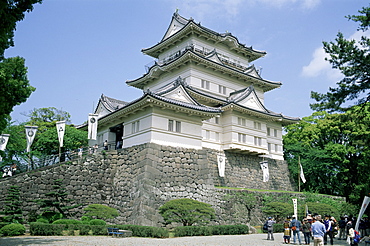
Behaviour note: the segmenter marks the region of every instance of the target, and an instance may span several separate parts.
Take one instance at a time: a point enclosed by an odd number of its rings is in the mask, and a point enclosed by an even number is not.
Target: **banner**
[[[266,161],[262,161],[261,163],[260,161],[260,165],[263,172],[263,182],[268,182],[269,178],[268,162]]]
[[[97,136],[97,132],[98,118],[98,114],[89,114],[88,119],[88,139],[96,140]]]
[[[360,221],[370,201],[370,198],[366,196],[365,195],[363,202],[358,216],[357,219],[356,223],[355,228],[356,231],[360,231],[358,229]],[[361,237],[365,236],[366,235],[361,235]]]
[[[37,131],[38,126],[28,126],[26,125],[25,127],[27,143],[27,152],[30,152],[30,148],[32,144]]]
[[[1,134],[0,137],[0,150],[4,151],[6,148],[7,143],[10,135],[8,134]]]
[[[225,169],[225,158],[226,160],[225,156],[221,155],[218,155],[217,157],[218,163],[218,167],[219,175],[220,177],[224,177]]]
[[[63,147],[63,143],[65,131],[65,121],[58,121],[57,123],[56,121],[56,126],[58,135],[59,143],[60,143],[60,147]]]
[[[294,214],[293,216],[298,220],[297,213],[298,215],[297,210],[297,199],[292,199],[293,202]]]
[[[300,176],[303,183],[306,183],[306,181],[303,171],[302,165],[300,163]]]

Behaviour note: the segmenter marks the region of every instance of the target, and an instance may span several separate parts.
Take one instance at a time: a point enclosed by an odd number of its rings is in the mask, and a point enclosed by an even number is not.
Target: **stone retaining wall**
[[[158,212],[158,208],[169,200],[179,198],[190,198],[211,204],[216,209],[217,217],[215,224],[248,223],[245,211],[228,202],[225,197],[230,191],[214,187],[218,185],[231,187],[264,189],[273,190],[294,190],[289,178],[287,164],[283,161],[269,160],[270,182],[262,183],[262,172],[259,164],[261,158],[226,152],[226,164],[225,177],[219,177],[217,163],[217,153],[210,149],[199,150],[169,147],[149,143],[124,149],[108,151],[104,154],[88,155],[68,163],[51,166],[20,174],[1,180],[0,185],[0,201],[4,201],[9,185],[20,185],[24,213],[26,218],[30,212],[40,213],[38,205],[32,201],[36,199],[45,198],[44,194],[50,191],[54,180],[62,178],[69,195],[68,198],[74,199],[76,203],[90,204],[95,203],[103,204],[119,209],[120,215],[112,223],[132,224],[158,226],[162,226],[162,218]],[[253,210],[255,214],[260,214],[260,206]],[[259,223],[259,218],[252,218],[252,223]],[[4,202],[0,202],[0,211],[4,205]],[[77,216],[81,216],[80,212]]]

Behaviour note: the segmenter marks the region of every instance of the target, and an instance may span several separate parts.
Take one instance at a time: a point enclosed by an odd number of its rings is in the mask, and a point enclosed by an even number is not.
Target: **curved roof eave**
[[[222,114],[222,110],[218,108],[214,108],[200,105],[194,105],[190,104],[180,101],[172,99],[162,97],[154,94],[148,93],[144,93],[143,96],[129,103],[125,106],[98,119],[99,124],[109,122],[115,118],[120,118],[127,114],[131,114],[138,110],[142,110],[143,107],[148,106],[155,104],[159,105],[162,101],[161,108],[167,104],[168,108],[171,108],[176,111],[190,114],[209,117],[213,117],[218,114]]]
[[[221,107],[221,109],[225,111],[229,109],[234,109],[246,112],[257,117],[260,117],[272,120],[272,121],[276,121],[280,122],[284,125],[294,124],[301,120],[300,119],[300,118],[293,117],[289,117],[282,114],[275,113],[269,110],[267,112],[263,112],[252,108],[247,107],[231,102],[227,104],[226,104]]]
[[[261,85],[261,81],[264,86],[268,86],[270,87],[263,90],[266,92],[279,87],[283,84],[280,82],[275,82],[257,78],[251,75],[247,74],[244,73],[238,70],[216,62],[208,59],[199,55],[193,51],[191,50],[187,50],[176,59],[171,61],[171,62],[160,65],[156,63],[151,67],[150,67],[148,72],[142,76],[137,79],[129,81],[126,81],[127,84],[135,87],[141,89],[143,89],[143,85],[138,85],[145,80],[151,77],[152,74],[156,71],[162,71],[166,70],[166,67],[168,67],[176,63],[182,63],[184,62],[180,59],[186,59],[183,57],[185,57],[190,54],[194,55],[197,58],[206,62],[211,62],[213,65],[218,66],[222,69],[226,69],[241,76],[244,76],[247,80],[247,78],[252,80]]]
[[[230,33],[222,34],[218,33],[214,31],[204,27],[196,23],[191,19],[188,23],[177,32],[156,44],[151,47],[141,49],[142,53],[146,54],[153,57],[158,58],[159,54],[158,51],[162,49],[167,46],[171,46],[173,40],[180,37],[188,31],[197,30],[204,33],[208,35],[208,37],[212,39],[217,42],[223,42],[232,39],[235,49],[239,49],[244,52],[252,55],[249,61],[251,62],[266,55],[266,51],[261,51],[255,50],[251,47],[248,47],[240,43],[238,39]]]

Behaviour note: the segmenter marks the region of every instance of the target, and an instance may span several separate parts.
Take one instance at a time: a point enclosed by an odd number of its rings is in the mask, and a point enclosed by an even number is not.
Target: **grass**
[[[243,188],[231,187],[215,186],[217,188],[221,189],[238,190],[244,190],[260,192],[271,192],[286,193],[290,193],[303,194],[303,192],[290,191],[280,190],[269,190],[257,189]]]

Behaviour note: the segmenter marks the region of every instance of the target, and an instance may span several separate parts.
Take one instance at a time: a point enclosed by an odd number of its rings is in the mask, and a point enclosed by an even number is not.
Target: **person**
[[[98,148],[98,144],[95,144],[93,147],[93,153],[97,153]]]
[[[300,235],[301,225],[300,221],[295,218],[295,215],[294,217],[293,215],[292,220],[290,224],[291,229],[292,227],[293,235],[293,241],[295,245],[296,241],[296,237],[298,237],[298,241],[300,245],[301,243],[302,245]]]
[[[310,244],[311,230],[311,225],[308,221],[307,219],[304,219],[302,223],[302,231],[304,236],[305,244],[308,245]]]
[[[284,233],[283,237],[285,245],[286,244],[290,244],[291,233],[290,224],[290,218],[292,217],[288,216],[286,220],[284,221],[283,225],[284,229]]]
[[[364,219],[361,219],[359,223],[359,228],[358,228],[360,232],[360,235],[367,235],[366,232],[366,224]]]
[[[83,151],[83,147],[81,145],[80,148],[78,150],[78,154],[79,158],[82,158]]]
[[[268,217],[268,219],[266,223],[267,223],[267,229],[268,235],[267,240],[274,240],[273,231],[273,226],[276,222],[271,218],[273,217]]]
[[[314,246],[322,246],[323,244],[323,238],[325,234],[325,228],[324,224],[320,222],[322,216],[318,215],[313,218],[313,223],[311,227],[312,235],[314,239]]]
[[[356,236],[358,240],[358,232],[354,230],[354,225],[353,223],[350,227],[348,235],[349,236],[349,240],[350,246],[358,246],[358,242],[356,240]]]
[[[339,227],[339,235],[338,240],[345,240],[346,238],[346,222],[344,216],[341,216],[339,222],[338,221]]]
[[[104,150],[108,150],[108,143],[106,139],[103,145],[104,146]]]
[[[328,241],[327,237],[329,236],[331,246],[332,244],[333,246],[333,235],[334,237],[333,230],[334,230],[332,220],[331,220],[329,215],[325,215],[324,226],[325,224],[325,231],[326,231],[324,235],[324,245],[326,245]]]

